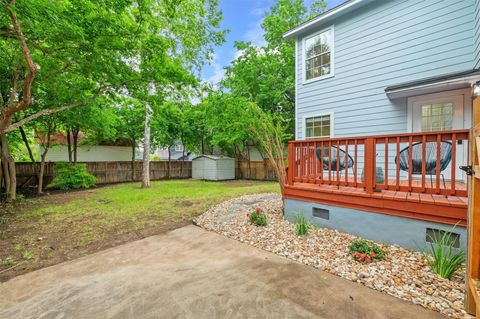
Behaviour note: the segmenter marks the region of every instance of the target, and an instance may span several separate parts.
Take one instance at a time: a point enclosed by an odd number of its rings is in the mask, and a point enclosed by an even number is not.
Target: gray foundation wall
[[[427,228],[449,231],[460,235],[460,248],[466,250],[467,232],[466,227],[456,226],[453,230],[453,226],[407,218],[340,207],[295,200],[285,199],[285,217],[287,220],[294,221],[298,213],[302,213],[312,224],[321,227],[336,229],[342,232],[349,233],[367,239],[390,244],[395,244],[412,250],[423,251],[427,247],[426,238],[426,232]],[[328,215],[328,219],[313,216],[313,208],[317,208],[329,211],[327,212],[323,211],[322,215]]]

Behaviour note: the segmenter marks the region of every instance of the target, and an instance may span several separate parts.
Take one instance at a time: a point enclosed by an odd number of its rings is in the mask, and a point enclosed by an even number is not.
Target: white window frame
[[[175,144],[174,150],[176,151],[174,152],[182,152],[184,151],[184,147],[183,144]]]
[[[302,43],[302,64],[303,84],[306,84],[333,77],[334,77],[334,67],[335,61],[334,57],[335,55],[335,49],[334,45],[335,41],[334,36],[335,36],[334,25],[330,26],[312,34],[303,38]],[[331,38],[330,57],[330,74],[310,79],[306,80],[306,44],[305,46],[307,40],[320,34],[325,32],[330,31]]]
[[[302,128],[303,134],[303,139],[314,139],[329,138],[333,138],[334,136],[334,113],[332,112],[326,112],[324,113],[308,114],[303,117],[303,126],[302,124],[303,130]],[[307,137],[306,134],[306,120],[310,118],[326,116],[330,116],[330,132],[329,136],[311,137]]]

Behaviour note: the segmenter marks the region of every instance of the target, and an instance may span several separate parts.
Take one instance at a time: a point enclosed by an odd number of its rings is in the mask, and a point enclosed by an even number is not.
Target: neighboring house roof
[[[331,9],[326,11],[319,15],[307,21],[300,24],[294,28],[284,33],[283,37],[286,39],[292,39],[301,34],[309,31],[321,25],[339,17],[345,14],[352,12],[360,7],[372,2],[376,0],[349,0]]]
[[[101,141],[94,145],[110,146],[114,146],[131,147],[132,143],[129,139],[121,138],[111,141]],[[52,145],[67,145],[67,135],[64,131],[60,131],[55,133],[50,137]],[[35,131],[35,142],[38,144],[43,144],[47,142],[47,137],[44,132]],[[79,132],[78,137],[79,143],[85,136],[84,132]],[[82,143],[83,145],[88,144],[86,143]]]
[[[385,89],[386,94],[392,99],[401,97],[431,93],[435,91],[440,91],[451,90],[469,87],[474,83],[480,80],[480,70],[475,71],[469,70],[466,71],[451,73],[439,76],[430,77],[418,80],[401,83],[397,85],[390,86]]]

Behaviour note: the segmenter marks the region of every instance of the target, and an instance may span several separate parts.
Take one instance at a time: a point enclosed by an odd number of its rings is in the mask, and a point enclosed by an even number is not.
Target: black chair
[[[339,158],[338,168],[340,172],[346,169],[352,168],[354,164],[353,158],[349,154],[346,162],[346,157],[347,155],[344,150],[340,149],[335,146],[331,146],[331,148],[327,147],[321,147],[317,147],[316,152],[317,159],[323,163],[323,169],[328,171],[330,165],[330,170],[335,171],[337,170],[337,155]],[[329,166],[329,152],[331,155],[331,162]]]
[[[425,148],[425,171],[426,175],[430,175],[431,185],[433,186],[432,176],[436,175],[437,165],[437,142],[427,142]],[[422,142],[418,142],[411,145],[412,159],[412,175],[422,175]],[[452,143],[448,141],[440,141],[440,172],[444,171],[450,163],[452,158]],[[407,172],[409,171],[409,156],[410,148],[406,147],[401,150],[399,156],[394,159],[396,164],[398,159],[399,161],[400,170]],[[441,172],[444,187],[446,190],[446,185],[444,176]]]

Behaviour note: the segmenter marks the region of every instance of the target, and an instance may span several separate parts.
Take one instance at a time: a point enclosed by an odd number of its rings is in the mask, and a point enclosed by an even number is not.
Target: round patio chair
[[[337,155],[339,155],[339,172],[349,168],[352,168],[354,164],[353,158],[348,154],[348,160],[346,161],[346,155],[345,151],[340,148],[340,149],[335,146],[331,146],[330,151],[328,147],[323,147],[323,153],[322,151],[322,147],[317,147],[316,151],[316,155],[318,160],[322,161],[323,165],[323,169],[329,171],[329,153],[331,153],[331,161],[330,168],[333,172],[337,170]],[[347,162],[348,166],[346,167],[346,163]]]
[[[399,159],[400,170],[407,172],[409,171],[409,153],[412,152],[412,168],[411,166],[412,175],[422,175],[422,142],[419,142],[412,144],[411,149],[407,146],[400,151],[399,156],[395,158],[395,165]],[[430,175],[431,185],[433,186],[432,176],[436,175],[437,165],[437,142],[427,142],[425,148],[425,174]],[[445,179],[442,173],[450,163],[452,158],[452,143],[448,141],[440,141],[440,174],[443,180],[444,188],[446,188]]]

